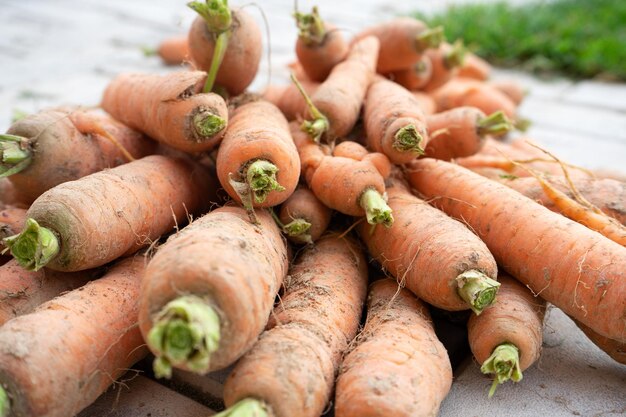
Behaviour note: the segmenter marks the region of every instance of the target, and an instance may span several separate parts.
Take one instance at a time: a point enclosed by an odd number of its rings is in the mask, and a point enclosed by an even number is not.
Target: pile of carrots
[[[187,36],[164,41],[159,51],[165,63],[180,66],[168,75],[120,74],[106,87],[100,109],[64,107],[43,110],[15,122],[0,139],[0,416],[72,416],[84,409],[139,360],[152,354],[155,377],[169,378],[180,370],[201,374],[232,367],[224,388],[225,416],[320,416],[332,404],[336,416],[435,416],[452,385],[452,368],[446,349],[437,338],[428,310],[468,311],[467,333],[472,352],[481,370],[494,378],[490,397],[501,382],[518,381],[540,356],[545,303],[556,305],[575,320],[593,342],[622,364],[626,363],[626,183],[567,164],[529,140],[510,140],[508,134],[524,123],[516,113],[525,91],[515,83],[489,80],[490,66],[458,43],[445,42],[441,28],[430,28],[414,18],[399,18],[361,30],[350,40],[317,11],[293,14],[298,28],[291,82],[256,93],[247,89],[257,74],[262,53],[260,28],[245,8],[230,7],[227,0],[189,2],[198,15]]]

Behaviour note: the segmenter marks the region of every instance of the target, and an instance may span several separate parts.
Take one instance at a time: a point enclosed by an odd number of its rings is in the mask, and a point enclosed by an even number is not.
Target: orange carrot
[[[264,91],[262,95],[264,99],[272,103],[280,109],[286,118],[290,121],[304,116],[307,111],[307,103],[302,95],[294,84],[284,85],[271,85]],[[301,84],[307,94],[310,95],[314,94],[320,84],[309,81],[301,81]]]
[[[462,64],[464,60],[465,49],[461,41],[457,41],[454,45],[444,42],[436,49],[430,49],[424,52],[428,56],[432,64],[431,76],[427,83],[421,89],[425,91],[432,91],[442,86],[455,76],[459,68]]]
[[[295,16],[299,34],[296,44],[296,54],[301,65],[310,80],[320,82],[324,81],[327,78],[334,66],[343,61],[348,53],[349,48],[348,44],[340,33],[334,26],[323,21],[319,15],[317,7],[313,7],[311,14],[303,14],[296,11]]]
[[[527,93],[527,92],[517,81],[511,80],[501,79],[503,80],[494,80],[489,82],[488,84],[497,89],[509,97],[516,105],[520,105]]]
[[[410,17],[401,17],[367,28],[355,36],[355,42],[370,36],[376,36],[380,42],[380,52],[376,69],[378,73],[385,74],[393,71],[406,69],[418,61],[423,52],[429,48],[437,48],[443,39],[443,29],[439,27],[430,29],[421,21]]]
[[[552,212],[515,191],[456,165],[431,159],[423,159],[412,162],[408,167],[407,174],[413,187],[427,198],[433,199],[432,203],[450,215],[467,223],[487,245],[500,265],[534,292],[602,335],[620,341],[626,341],[626,313],[624,272],[626,268],[626,249],[596,232]]]
[[[200,166],[191,162],[154,155],[71,182],[62,184],[48,191],[35,201],[27,213],[28,218],[23,233],[4,240],[14,257],[27,269],[37,270],[44,266],[61,271],[77,271],[101,266],[124,255],[131,254],[187,220],[187,216],[202,213],[210,203],[206,197],[213,182],[208,172]]]
[[[229,206],[216,209],[174,235],[161,247],[148,265],[142,287],[139,320],[142,333],[149,347],[156,357],[154,366],[157,376],[171,376],[172,367],[203,373],[227,367],[249,350],[265,327],[275,299],[287,271],[287,249],[278,228],[266,210],[258,210],[258,224],[249,223],[246,211],[239,207]]]
[[[201,1],[193,0],[187,5],[199,14],[193,22],[188,35],[188,40],[190,55],[197,69],[208,72],[203,92],[207,93],[213,90],[214,85],[225,88],[230,95],[235,96],[240,94],[251,84],[257,73],[262,53],[261,38],[261,32],[255,20],[246,12],[242,9],[229,9],[227,0],[209,0]]]
[[[20,233],[24,226],[26,219],[27,210],[22,208],[10,207],[5,207],[0,213],[0,254],[4,249],[3,239],[14,235]]]
[[[322,414],[331,395],[337,370],[349,343],[357,333],[367,286],[367,262],[361,251],[354,242],[330,234],[318,241],[315,246],[305,251],[293,265],[281,301],[274,310],[269,327],[252,349],[237,364],[226,381],[224,388],[224,402],[228,409],[216,417],[238,416],[277,417],[316,417]]]
[[[475,358],[481,366],[481,371],[486,374],[494,374],[494,380],[489,393],[489,398],[493,395],[498,385],[510,380],[517,382],[523,378],[522,372],[538,360],[541,352],[542,341],[543,321],[546,304],[541,298],[533,296],[529,289],[505,274],[500,274],[498,280],[501,284],[496,303],[479,316],[471,316],[468,322],[468,336],[470,347]]]
[[[458,72],[459,77],[469,78],[484,81],[490,77],[492,69],[490,64],[486,61],[480,57],[473,53],[467,52],[462,64]]]
[[[76,180],[87,175],[128,162],[135,158],[140,158],[156,151],[154,143],[137,132],[118,122],[107,115],[96,112],[67,107],[47,110],[25,117],[14,123],[5,135],[0,136],[0,176],[8,176],[22,198],[27,202],[32,202],[44,192],[55,186],[68,181]]]
[[[413,64],[408,68],[396,71],[389,74],[389,78],[395,82],[410,90],[415,90],[422,89],[429,81],[433,73],[433,65],[428,55],[424,54]]]
[[[452,369],[446,350],[435,334],[427,306],[406,290],[398,288],[397,283],[388,278],[371,283],[367,304],[367,319],[364,329],[355,340],[355,346],[344,359],[337,382],[335,401],[335,417],[388,417],[436,416],[441,403],[449,391],[452,383]]]
[[[198,152],[210,150],[218,146],[224,134],[227,123],[228,113],[224,100],[215,93],[201,94],[202,88],[207,75],[200,71],[174,72],[166,75],[132,74],[123,74],[116,77],[109,85],[105,91],[102,103],[103,109],[127,125],[143,132],[155,140],[186,152]]]
[[[363,115],[367,139],[367,145],[373,151],[385,154],[391,162],[398,164],[406,163],[422,154],[429,138],[425,121],[426,117],[421,110],[419,103],[410,92],[403,87],[393,82],[380,77],[370,85],[365,99]]]
[[[426,118],[429,134],[431,139],[425,149],[425,156],[437,159],[448,160],[460,157],[466,157],[477,153],[483,146],[487,135],[499,136],[507,133],[514,127],[501,110],[488,116],[477,108],[463,106],[431,115]]]
[[[297,186],[300,174],[300,163],[296,147],[290,134],[287,121],[278,108],[266,101],[260,100],[246,103],[240,106],[234,111],[223,142],[219,149],[216,164],[218,177],[222,186],[233,199],[250,210],[254,207],[271,207],[284,202],[293,192]]]
[[[182,64],[190,59],[190,55],[187,35],[180,35],[165,39],[160,44],[157,50],[157,53],[166,65],[178,65]]]
[[[300,186],[295,191],[282,205],[279,214],[279,219],[282,224],[282,228],[288,239],[294,243],[301,244],[307,243],[312,244],[324,233],[330,222],[332,211],[318,200],[313,193],[305,186]]]
[[[437,109],[436,103],[432,97],[426,93],[419,91],[413,91],[412,93],[419,103],[421,109],[424,115],[428,116],[436,113]]]
[[[418,198],[412,195],[402,180],[392,177],[388,182],[388,203],[394,214],[394,225],[385,231],[378,228],[373,231],[366,223],[359,226],[360,235],[372,256],[404,286],[423,300],[439,308],[451,311],[471,309],[478,314],[493,302],[499,285],[495,280],[497,276],[497,267],[495,261],[485,245],[466,227]]]
[[[4,178],[0,177],[0,207],[5,205],[22,206],[28,206],[24,202],[24,200],[21,195],[20,196],[13,184],[8,178]]]
[[[619,363],[626,365],[626,343],[616,341],[598,334],[588,327],[578,321],[574,320],[577,325],[590,340],[613,359]]]

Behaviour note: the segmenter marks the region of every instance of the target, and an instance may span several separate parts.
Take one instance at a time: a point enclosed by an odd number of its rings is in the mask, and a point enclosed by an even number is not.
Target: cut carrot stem
[[[223,129],[226,125],[226,120],[219,116],[213,113],[209,110],[205,110],[196,114],[193,118],[194,128],[200,137],[211,137]]]
[[[207,74],[207,78],[203,89],[203,93],[207,93],[212,92],[217,74],[224,57],[224,55],[227,49],[229,35],[228,31],[220,33],[218,37],[216,42],[213,57],[209,71]]]
[[[311,223],[310,223],[304,219],[298,218],[287,224],[282,226],[283,231],[290,237],[295,238],[300,241],[311,244],[313,243],[312,237],[309,231],[311,227]]]
[[[32,153],[28,148],[24,148],[23,144],[28,143],[28,139],[19,136],[8,134],[2,134],[0,137],[0,177],[7,177],[17,173],[23,170],[30,164],[32,157]]]
[[[504,343],[494,348],[492,355],[481,365],[481,371],[485,374],[495,374],[494,380],[489,392],[489,399],[493,396],[499,384],[503,383],[510,379],[515,382],[519,381],[523,378],[519,363],[519,349],[514,345],[510,343]]]
[[[231,407],[215,415],[214,417],[270,417],[266,405],[262,401],[251,398],[247,398],[240,401]]]
[[[37,271],[46,265],[59,253],[59,242],[57,237],[51,230],[41,226],[33,219],[29,217],[26,221],[25,227],[21,233],[4,239],[4,243],[10,250],[13,256],[23,268],[28,270]]]
[[[458,292],[462,299],[466,301],[472,310],[478,315],[487,307],[494,302],[500,283],[490,278],[481,272],[476,270],[470,270],[463,273],[457,277],[459,288]]]
[[[307,14],[296,12],[294,15],[298,29],[298,37],[307,45],[318,45],[322,43],[326,34],[326,30],[323,22],[316,6],[314,6],[311,14]]]
[[[319,143],[322,135],[329,129],[329,121],[317,108],[313,103],[308,95],[293,73],[291,75],[291,79],[294,83],[306,102],[313,119],[312,121],[306,120],[302,123],[301,129],[312,137],[315,142]]]
[[[442,26],[437,26],[439,27],[431,28],[421,32],[415,39],[416,45],[416,49],[422,51],[429,48],[437,48],[444,40],[444,32]]]
[[[497,111],[482,119],[478,123],[478,132],[479,136],[487,135],[488,134],[496,136],[502,135],[509,132],[515,127],[505,114],[501,111]]]
[[[387,204],[384,198],[376,189],[370,188],[363,193],[360,200],[361,207],[365,210],[368,223],[372,225],[382,224],[386,227],[390,227],[393,223],[392,209]]]
[[[466,51],[461,40],[457,40],[453,45],[452,48],[446,55],[444,59],[445,66],[450,69],[459,67],[463,64]]]
[[[10,409],[10,404],[9,399],[5,391],[1,385],[0,388],[0,417],[6,417],[9,415]]]
[[[421,155],[424,153],[424,149],[422,145],[424,139],[413,124],[410,124],[400,129],[399,129],[394,137],[394,141],[392,147],[397,150],[403,152],[412,152]]]
[[[277,181],[276,176],[278,169],[273,163],[265,160],[257,160],[248,167],[246,177],[248,183],[257,203],[263,203],[268,195],[271,191],[283,191],[286,189]]]
[[[219,347],[220,333],[220,322],[216,311],[203,299],[196,296],[182,296],[168,303],[158,315],[155,324],[148,334],[147,343],[156,356],[153,366],[157,378],[165,377],[170,379],[172,371],[172,366],[183,365],[194,372],[203,373],[208,372],[211,356]]]

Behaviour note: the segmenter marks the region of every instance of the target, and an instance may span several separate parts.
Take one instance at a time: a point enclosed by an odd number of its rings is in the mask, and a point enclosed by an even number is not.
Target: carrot
[[[551,211],[503,185],[480,176],[458,166],[446,162],[428,159],[414,161],[408,166],[407,174],[412,186],[427,198],[433,198],[432,203],[453,217],[461,219],[469,225],[487,245],[500,265],[508,272],[529,287],[532,291],[600,334],[619,341],[626,341],[626,316],[624,271],[626,267],[626,248],[579,224],[571,221]]]
[[[442,86],[455,76],[459,68],[464,61],[465,49],[461,41],[457,41],[452,45],[448,43],[444,42],[436,49],[430,49],[425,51],[425,55],[429,57],[432,64],[432,71],[431,76],[427,83],[421,89],[425,91],[432,91]]]
[[[193,22],[189,32],[188,39],[190,55],[197,68],[208,73],[203,91],[207,93],[213,90],[214,84],[227,90],[230,95],[235,96],[240,94],[251,84],[257,73],[262,53],[261,40],[261,31],[253,18],[242,9],[229,9],[227,0],[189,1],[188,6],[199,14]]]
[[[312,96],[309,110],[302,128],[318,143],[323,135],[328,142],[332,142],[337,138],[347,135],[355,125],[359,116],[361,107],[368,88],[374,78],[376,61],[379,50],[379,41],[374,37],[367,37],[353,44],[345,60],[335,66],[326,80],[320,85]]]
[[[28,218],[22,233],[4,240],[13,255],[22,266],[30,270],[38,270],[44,266],[61,271],[78,271],[103,265],[126,254],[131,254],[186,220],[188,215],[202,213],[209,203],[206,197],[214,185],[207,171],[200,166],[191,162],[154,155],[105,171],[88,176],[76,181],[62,184],[48,191],[33,203],[27,213]]]
[[[449,391],[452,383],[452,369],[446,350],[435,334],[427,306],[406,290],[398,288],[397,283],[387,278],[371,283],[367,303],[367,320],[362,331],[356,339],[354,348],[345,356],[337,382],[335,401],[335,417],[385,417],[436,416],[441,403]]]
[[[12,207],[5,207],[0,213],[0,254],[4,249],[3,239],[14,235],[20,232],[24,227],[27,209]]]
[[[345,59],[349,49],[348,44],[340,33],[334,26],[323,21],[319,15],[317,7],[313,7],[311,14],[304,14],[297,12],[295,14],[296,23],[298,28],[298,39],[296,43],[296,54],[301,65],[310,80],[320,82],[324,81],[336,65]]]
[[[215,93],[201,94],[202,87],[207,77],[202,71],[174,72],[166,75],[140,74],[121,74],[110,83],[104,93],[102,104],[103,109],[127,125],[145,133],[153,139],[185,152],[198,152],[210,150],[218,146],[224,134],[228,117],[227,107],[223,99]]]
[[[286,118],[290,121],[305,116],[307,109],[307,103],[298,89],[293,83],[288,85],[271,85],[262,93],[262,97],[266,100],[272,103],[279,108]],[[301,81],[301,84],[307,94],[311,95],[314,94],[320,84],[309,81]]]
[[[546,304],[540,297],[534,297],[529,290],[514,279],[504,274],[500,274],[498,280],[501,284],[496,303],[479,316],[471,316],[468,322],[468,337],[471,350],[475,358],[481,365],[481,371],[486,374],[494,374],[494,380],[489,393],[489,398],[493,395],[498,385],[510,380],[518,382],[523,378],[522,372],[536,362],[541,354],[543,323]]]
[[[283,231],[291,242],[299,244],[307,243],[312,244],[324,233],[330,222],[332,211],[318,200],[313,193],[305,186],[300,186],[295,191],[282,205],[279,214],[279,219],[282,224]]]
[[[475,54],[468,51],[465,56],[463,62],[458,71],[458,76],[461,77],[474,79],[484,81],[490,78],[491,73],[492,69],[490,64],[486,61],[480,57]]]
[[[363,115],[368,147],[375,152],[384,153],[392,163],[403,164],[423,154],[426,144],[429,139],[425,121],[426,117],[421,110],[419,103],[411,93],[403,87],[393,82],[380,77],[369,88],[365,99]]]
[[[527,92],[517,81],[511,80],[501,79],[503,80],[494,80],[489,82],[488,84],[500,91],[509,97],[516,105],[520,105],[524,98],[527,94]]]
[[[436,113],[437,109],[437,105],[432,97],[426,93],[419,91],[413,91],[412,93],[419,103],[421,109],[424,115],[428,116]]]
[[[24,203],[24,199],[20,196],[12,182],[8,178],[4,178],[0,177],[0,207],[5,205],[28,206]]]
[[[300,174],[300,163],[295,145],[289,131],[288,122],[277,107],[266,101],[260,100],[246,103],[238,107],[232,115],[229,127],[217,155],[216,165],[219,180],[226,192],[236,201],[250,210],[254,207],[271,207],[284,202],[293,192],[297,186]]]
[[[0,415],[62,417],[73,416],[92,402],[133,365],[147,353],[137,325],[139,289],[145,261],[142,257],[124,260],[112,268],[105,276],[86,285],[56,298],[38,307],[33,313],[16,318],[0,326]]]
[[[321,415],[331,395],[337,370],[349,343],[357,333],[367,286],[367,264],[362,252],[354,242],[327,234],[312,247],[306,250],[292,266],[281,302],[276,306],[267,330],[251,350],[237,364],[226,381],[224,388],[224,402],[228,409],[217,417],[237,416],[276,417],[316,417]]]
[[[591,329],[578,321],[574,320],[577,325],[590,340],[613,359],[619,363],[626,365],[626,343],[617,341],[600,335],[595,332]]]
[[[410,90],[415,90],[422,89],[429,81],[433,73],[433,65],[428,55],[424,54],[414,63],[408,68],[391,72],[388,77],[393,81]]]
[[[361,237],[367,246],[370,255],[374,258],[404,286],[420,298],[436,307],[451,311],[471,309],[477,314],[493,303],[499,284],[495,281],[497,276],[497,267],[495,261],[485,245],[465,226],[412,195],[401,179],[392,177],[388,182],[388,203],[394,214],[394,224],[387,230],[375,229],[373,233],[369,225],[361,224],[358,229]]]
[[[376,36],[380,42],[380,49],[376,69],[378,73],[385,74],[393,71],[406,69],[419,60],[423,52],[429,48],[437,48],[443,39],[443,27],[429,28],[422,21],[408,17],[400,17],[369,27],[356,35],[355,41],[359,41],[369,36]]]
[[[174,235],[160,248],[148,265],[142,287],[139,320],[142,333],[150,349],[156,357],[154,366],[157,376],[171,376],[172,366],[198,373],[204,373],[226,367],[250,349],[266,325],[273,303],[287,270],[287,249],[279,230],[271,216],[264,209],[258,212],[258,224],[249,223],[246,211],[239,207],[229,206],[216,209]]]
[[[25,117],[13,124],[5,135],[0,135],[0,156],[3,161],[0,165],[0,176],[8,176],[24,201],[30,203],[46,191],[55,186],[68,181],[76,180],[87,175],[128,162],[135,158],[140,158],[156,151],[154,143],[128,127],[123,125],[107,115],[96,112],[67,107],[47,110]]]
[[[168,38],[162,41],[157,49],[157,53],[162,60],[167,65],[178,65],[182,64],[190,59],[190,55],[187,35],[180,35]]]
[[[80,287],[92,279],[99,278],[99,271],[89,270],[72,273],[63,273],[45,269],[36,272],[24,270],[15,259],[0,267],[0,326],[11,319],[31,312],[37,307],[43,303],[54,298],[67,291]]]
[[[488,116],[477,108],[463,106],[431,115],[426,118],[429,134],[431,139],[425,149],[425,156],[437,159],[450,160],[454,158],[470,156],[477,153],[483,146],[487,135],[497,136],[506,134],[514,127],[501,110]]]

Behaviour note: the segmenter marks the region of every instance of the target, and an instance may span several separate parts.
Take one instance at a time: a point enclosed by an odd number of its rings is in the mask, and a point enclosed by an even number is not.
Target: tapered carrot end
[[[56,257],[59,251],[59,244],[58,239],[52,231],[39,225],[34,219],[28,217],[23,231],[19,234],[4,239],[4,243],[13,256],[22,267],[28,270],[37,271],[47,265],[50,261]]]
[[[293,241],[297,243],[308,244],[312,244],[313,242],[311,235],[308,233],[311,227],[311,223],[301,218],[297,218],[282,227],[285,234]]]
[[[6,417],[9,415],[10,411],[10,402],[8,396],[6,392],[0,384],[0,417]]]
[[[424,155],[424,149],[422,145],[424,141],[424,139],[413,124],[409,124],[396,132],[392,146],[395,149],[401,152],[411,152],[417,155]]]
[[[462,299],[467,302],[472,311],[478,315],[486,308],[495,302],[495,298],[500,284],[483,273],[476,270],[470,270],[463,273],[457,277],[457,282],[459,287],[458,292]]]
[[[220,332],[220,320],[214,309],[202,298],[195,296],[182,296],[170,302],[157,314],[154,325],[147,336],[147,344],[156,357],[153,366],[156,378],[170,378],[172,373],[172,367],[177,367],[201,374],[207,373],[210,368],[211,354],[219,348]]]
[[[32,158],[32,152],[31,152],[28,139],[19,136],[7,134],[0,135],[0,178],[10,176],[20,172],[30,165]]]
[[[519,349],[514,345],[510,343],[503,343],[494,349],[491,356],[481,365],[481,372],[485,374],[494,374],[494,380],[489,392],[489,399],[493,396],[499,384],[503,383],[510,379],[515,382],[520,381],[523,377],[519,364]]]
[[[445,40],[444,31],[442,25],[437,27],[428,29],[422,32],[416,36],[415,41],[415,49],[420,52],[425,50],[429,48],[438,48],[441,43]]]
[[[360,203],[361,207],[365,210],[368,223],[372,225],[382,224],[386,227],[391,227],[393,223],[392,209],[387,204],[383,196],[375,189],[369,189],[361,195]]]
[[[502,136],[514,129],[514,125],[502,111],[496,111],[490,115],[478,121],[477,125],[478,127],[478,133],[481,137],[488,134],[495,136]]]
[[[269,413],[265,404],[259,400],[254,399],[250,398],[245,399],[240,401],[231,407],[215,415],[214,417],[269,417]]]
[[[218,115],[215,114],[208,110],[203,110],[193,116],[193,125],[196,137],[201,141],[210,139],[223,130],[226,126],[226,120]]]

